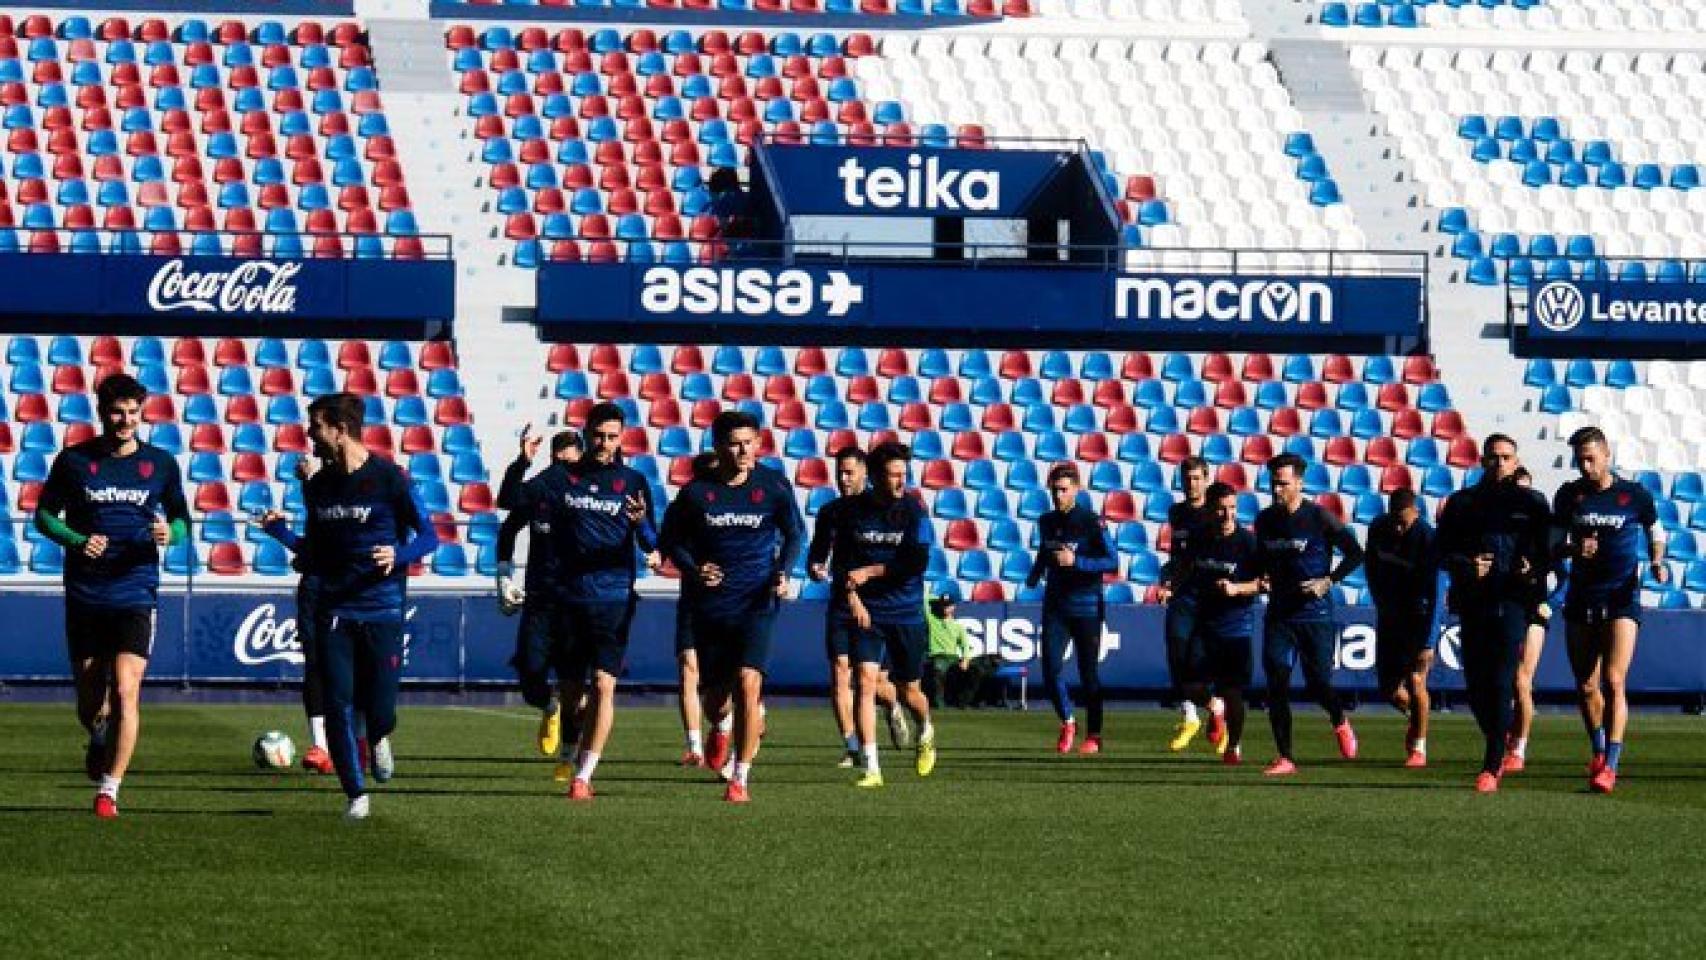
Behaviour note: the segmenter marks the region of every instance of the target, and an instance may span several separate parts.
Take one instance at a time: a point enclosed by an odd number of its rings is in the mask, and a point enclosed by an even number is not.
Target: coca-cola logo
[[[153,310],[163,312],[186,310],[207,313],[245,313],[290,314],[295,312],[297,287],[294,281],[303,264],[260,260],[245,261],[229,271],[188,271],[183,260],[175,258],[159,268],[149,283],[148,303]]]
[[[257,666],[273,662],[283,662],[300,665],[305,662],[297,621],[293,618],[279,618],[276,606],[271,603],[263,603],[254,608],[238,625],[234,638],[234,657],[242,665]],[[416,608],[411,605],[404,614],[403,661],[407,665],[411,636],[406,626],[415,618]]]
[[[277,661],[300,664],[304,661],[297,623],[294,618],[276,619],[276,606],[269,603],[256,607],[240,624],[235,635],[234,655],[240,664],[259,665]]]

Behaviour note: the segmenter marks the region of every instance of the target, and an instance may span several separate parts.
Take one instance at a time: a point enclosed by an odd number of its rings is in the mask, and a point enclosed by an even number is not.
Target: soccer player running
[[[1598,427],[1584,427],[1568,438],[1580,476],[1562,486],[1554,500],[1554,519],[1565,540],[1563,548],[1572,562],[1564,604],[1567,646],[1593,753],[1589,783],[1594,792],[1611,793],[1615,787],[1623,751],[1627,720],[1626,679],[1636,646],[1641,617],[1642,539],[1645,531],[1647,570],[1660,585],[1668,582],[1665,533],[1650,494],[1642,485],[1615,475],[1607,438]]]
[[[762,732],[761,697],[778,600],[790,590],[788,572],[802,545],[804,528],[791,485],[781,473],[758,463],[759,427],[755,418],[741,411],[724,411],[713,420],[712,433],[717,462],[714,477],[690,482],[677,493],[670,527],[663,536],[670,558],[684,578],[696,582],[690,595],[692,625],[708,714],[720,718],[732,703],[736,753],[725,795],[726,802],[749,803],[749,775]],[[710,754],[707,764],[719,769],[726,758]]]
[[[1332,588],[1362,563],[1363,551],[1353,535],[1339,520],[1303,496],[1304,461],[1294,454],[1280,454],[1268,462],[1274,502],[1258,514],[1255,529],[1258,573],[1269,583],[1269,597],[1264,624],[1263,660],[1269,704],[1269,717],[1278,755],[1263,772],[1268,776],[1288,776],[1298,771],[1293,755],[1290,681],[1294,664],[1300,661],[1308,691],[1328,714],[1342,757],[1354,760],[1358,744],[1332,683],[1336,641]],[[1331,563],[1335,550],[1341,555],[1336,567]]]
[[[1043,602],[1041,645],[1045,686],[1061,725],[1056,750],[1063,754],[1071,752],[1077,732],[1074,708],[1064,674],[1064,661],[1069,645],[1077,661],[1081,691],[1086,699],[1088,727],[1080,752],[1087,755],[1101,753],[1104,709],[1099,670],[1104,615],[1103,574],[1117,569],[1117,559],[1099,517],[1080,500],[1081,480],[1076,464],[1062,463],[1051,468],[1047,481],[1054,508],[1038,520],[1039,547],[1025,584],[1030,588],[1046,577]]]
[[[1406,487],[1391,492],[1387,511],[1370,523],[1366,555],[1368,585],[1376,608],[1376,670],[1380,693],[1408,718],[1405,767],[1426,767],[1426,743],[1431,705],[1427,684],[1437,623],[1438,569],[1432,528],[1421,516],[1415,493]]]
[[[1242,764],[1241,742],[1247,714],[1245,692],[1251,682],[1252,671],[1255,599],[1265,588],[1256,571],[1257,544],[1253,534],[1238,524],[1237,492],[1227,484],[1215,483],[1206,492],[1206,503],[1213,512],[1214,524],[1198,531],[1189,578],[1181,587],[1195,595],[1195,637],[1190,651],[1192,680],[1185,693],[1199,703],[1207,701],[1210,685],[1224,704],[1225,735],[1220,744],[1222,761],[1229,766]]]
[[[497,542],[496,590],[500,609],[506,616],[520,614],[515,649],[510,662],[517,674],[523,700],[541,713],[534,743],[543,756],[560,758],[553,777],[562,783],[571,779],[582,711],[580,698],[568,699],[568,680],[552,637],[552,600],[554,576],[549,519],[541,505],[548,498],[549,486],[538,479],[553,467],[578,460],[583,446],[578,432],[562,430],[551,438],[551,465],[530,480],[525,476],[544,438],[527,427],[523,430],[518,458],[507,467],[497,495],[497,507],[509,511],[500,527]],[[516,541],[523,529],[528,531],[527,563],[522,585],[515,582],[513,561]],[[555,696],[550,680],[554,668],[562,697]],[[565,703],[569,714],[568,737],[564,737],[563,711]]]
[[[304,557],[296,556],[292,563],[299,575],[296,597],[296,617],[297,637],[303,656],[302,700],[310,731],[310,746],[301,759],[302,768],[312,773],[324,775],[334,773],[326,730],[325,679],[319,646],[318,613],[319,577],[306,566]],[[318,461],[308,455],[301,455],[295,460],[294,471],[300,483],[305,485],[319,469]]]
[[[607,401],[589,409],[584,426],[585,453],[576,461],[556,464],[529,484],[531,489],[516,509],[531,522],[540,517],[549,525],[552,576],[546,587],[551,593],[551,635],[566,703],[575,703],[586,694],[575,770],[567,796],[572,801],[593,800],[592,780],[613,727],[615,687],[625,657],[636,600],[636,551],[650,553],[657,546],[650,487],[644,476],[621,461],[621,445],[625,422],[621,407]]]
[[[1544,648],[1551,621],[1562,609],[1568,582],[1569,561],[1556,562],[1556,556],[1552,571],[1555,585],[1551,593],[1531,611],[1516,677],[1514,715],[1502,768],[1504,774],[1520,772],[1526,768],[1526,750],[1534,716],[1533,683]],[[1524,489],[1532,487],[1532,476],[1525,467],[1518,467],[1513,478]]]
[[[36,529],[65,550],[64,583],[67,647],[76,690],[78,719],[90,736],[85,755],[86,774],[100,785],[92,806],[97,817],[117,818],[119,789],[135,753],[140,727],[140,693],[154,639],[161,550],[188,537],[188,515],[178,464],[170,454],[138,438],[146,389],[130,375],[113,374],[102,380],[95,391],[103,435],[61,451],[55,458],[33,516]]]
[[[868,789],[884,786],[875,738],[875,706],[880,664],[886,654],[898,701],[911,711],[918,724],[915,769],[919,776],[928,777],[936,765],[937,753],[929,703],[921,688],[922,666],[928,643],[928,631],[923,604],[923,578],[934,533],[922,504],[905,490],[910,452],[905,445],[892,441],[879,444],[867,456],[874,487],[855,496],[838,515],[834,535],[841,573],[833,587],[844,594],[855,627],[852,657],[858,669],[857,724],[864,771],[855,786]]]
[[[817,581],[839,581],[846,573],[843,560],[849,551],[837,548],[834,535],[840,524],[840,515],[868,486],[867,458],[863,450],[848,445],[835,453],[837,498],[819,510],[806,557],[810,576]],[[849,768],[859,764],[861,753],[854,717],[853,669],[850,660],[852,636],[855,629],[844,592],[832,590],[825,621],[825,647],[831,670],[833,714],[845,749],[838,767]],[[896,701],[893,684],[884,670],[880,672],[876,693],[879,705],[885,709],[892,741],[897,749],[910,745],[911,735],[905,712]],[[833,552],[835,564],[829,562]]]
[[[1483,762],[1474,787],[1480,793],[1498,791],[1507,737],[1512,721],[1516,673],[1528,625],[1537,599],[1536,584],[1544,584],[1549,562],[1550,511],[1540,495],[1515,483],[1514,474],[1519,465],[1516,442],[1501,433],[1486,437],[1482,449],[1482,477],[1477,484],[1452,494],[1441,508],[1436,542],[1441,565],[1450,577],[1448,604],[1458,617],[1462,665],[1471,707],[1485,740]]]
[[[1168,746],[1174,752],[1185,750],[1202,727],[1197,705],[1185,694],[1185,689],[1193,680],[1189,653],[1194,634],[1195,598],[1189,590],[1183,589],[1190,576],[1191,549],[1200,531],[1213,524],[1212,509],[1205,498],[1209,483],[1209,465],[1202,457],[1191,456],[1182,461],[1179,473],[1184,497],[1169,508],[1168,523],[1170,530],[1169,559],[1162,572],[1159,597],[1166,604],[1165,641],[1170,678],[1181,715]],[[1210,740],[1218,748],[1224,741],[1222,702],[1217,698],[1210,702]]]
[[[367,820],[371,805],[357,739],[356,712],[361,711],[372,750],[373,779],[387,783],[395,773],[391,736],[396,726],[396,702],[403,661],[407,571],[411,565],[429,556],[439,542],[429,515],[403,471],[392,462],[371,453],[361,441],[365,413],[361,398],[348,392],[319,397],[309,405],[310,439],[323,466],[305,486],[306,535],[299,538],[278,512],[268,513],[266,532],[306,557],[305,566],[319,576],[318,633],[324,667],[332,759],[348,801],[347,818]]]
[[[678,707],[685,739],[685,747],[680,766],[696,768],[707,766],[706,747],[702,731],[703,713],[699,662],[692,613],[695,604],[693,594],[697,584],[684,576],[680,582],[675,614],[674,648],[678,667]],[[698,482],[711,480],[716,474],[716,453],[704,452],[693,457],[691,479]],[[711,739],[714,753],[726,759],[732,718],[726,716],[714,723]],[[680,528],[672,517],[680,511],[679,498],[666,507],[663,522],[664,533]],[[671,554],[667,542],[660,542],[659,552],[665,556]]]

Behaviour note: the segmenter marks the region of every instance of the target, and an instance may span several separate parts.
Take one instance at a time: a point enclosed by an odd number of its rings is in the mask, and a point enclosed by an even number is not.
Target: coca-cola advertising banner
[[[0,281],[8,292],[0,307],[5,314],[35,316],[211,317],[274,321],[317,320],[448,321],[454,314],[454,266],[451,260],[331,259],[298,260],[227,257],[166,257],[146,255],[97,255],[0,254]]]
[[[300,679],[303,661],[292,592],[164,594],[161,600],[149,677],[154,681],[276,683]],[[407,606],[404,681],[418,684],[488,686],[513,683],[510,665],[519,619],[501,615],[491,595],[431,595],[411,596]],[[64,602],[59,594],[13,592],[0,597],[0,625],[0,638],[0,682],[69,680],[63,636]],[[1706,647],[1698,643],[1701,614],[1648,611],[1629,683],[1635,692],[1679,696],[1706,694]],[[1164,611],[1156,606],[1126,605],[1109,607],[1102,639],[1101,673],[1104,683],[1124,692],[1162,692],[1169,686],[1162,637]],[[769,674],[772,684],[798,690],[820,690],[829,683],[823,638],[825,606],[819,601],[785,602],[776,621]],[[1039,680],[1040,610],[1034,604],[963,604],[956,617],[966,627],[973,655],[995,654],[1010,664],[1028,667],[1034,693]],[[674,599],[642,599],[633,626],[622,680],[631,685],[665,687],[675,685]],[[1342,688],[1368,695],[1376,689],[1374,612],[1366,607],[1340,610],[1335,680]],[[1460,643],[1455,625],[1447,623],[1440,632],[1432,682],[1441,689],[1462,690]],[[1560,626],[1555,625],[1542,659],[1536,687],[1561,694],[1573,690]],[[1258,655],[1256,684],[1262,682]]]

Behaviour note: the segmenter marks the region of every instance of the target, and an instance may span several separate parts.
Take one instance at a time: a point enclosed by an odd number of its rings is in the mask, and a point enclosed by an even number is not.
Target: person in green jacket
[[[967,674],[970,662],[970,646],[966,628],[954,616],[956,604],[955,598],[949,593],[939,593],[934,596],[927,596],[925,604],[928,624],[927,687],[934,706],[940,706],[946,694],[950,678]],[[956,706],[963,706],[964,695],[951,698]]]

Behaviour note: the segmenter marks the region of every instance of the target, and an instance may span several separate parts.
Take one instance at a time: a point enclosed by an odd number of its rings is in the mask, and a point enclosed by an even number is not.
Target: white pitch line
[[[450,705],[448,709],[458,711],[512,719],[529,717],[534,715],[536,711],[505,710],[463,705]]]

